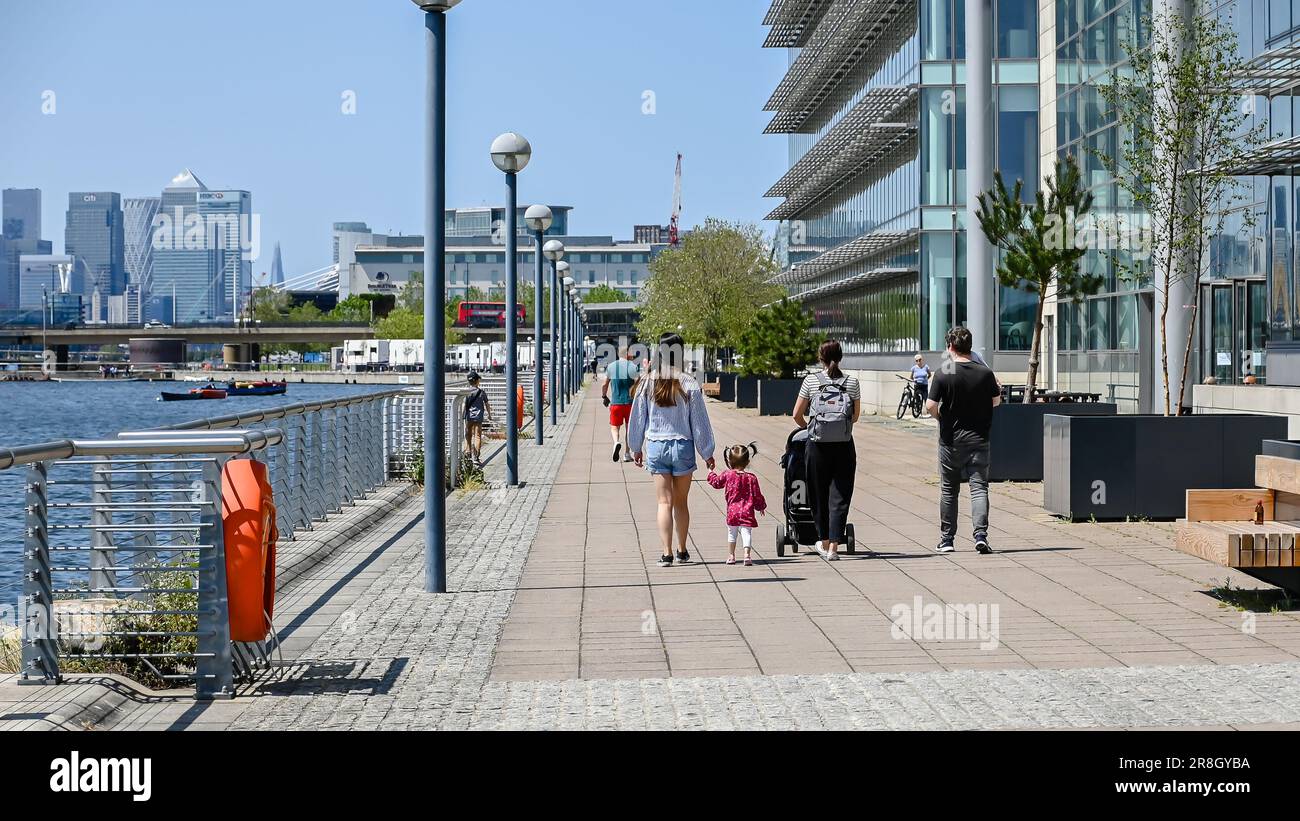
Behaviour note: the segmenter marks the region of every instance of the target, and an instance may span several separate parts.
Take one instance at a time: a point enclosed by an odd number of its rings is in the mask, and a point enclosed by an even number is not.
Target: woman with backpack
[[[669,333],[662,336],[654,360],[636,385],[628,422],[628,444],[637,467],[645,466],[653,476],[658,501],[657,522],[663,553],[657,564],[662,567],[673,566],[674,524],[676,528],[676,562],[688,563],[691,557],[687,548],[690,520],[688,498],[698,453],[710,471],[715,469],[713,432],[698,381],[682,372],[685,348],[681,336]]]
[[[810,506],[813,511],[818,536],[817,551],[827,561],[839,560],[838,547],[846,540],[846,525],[853,492],[856,467],[856,452],[852,436],[852,426],[859,419],[861,399],[860,384],[856,378],[841,371],[842,347],[837,341],[827,341],[820,346],[818,357],[825,370],[809,374],[803,381],[793,414],[796,426],[808,429],[809,439],[805,461]]]

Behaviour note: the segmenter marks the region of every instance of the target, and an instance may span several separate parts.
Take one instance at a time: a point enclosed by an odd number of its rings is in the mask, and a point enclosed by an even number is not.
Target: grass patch
[[[1242,611],[1261,613],[1278,613],[1300,610],[1300,599],[1294,598],[1290,592],[1282,589],[1246,589],[1233,586],[1231,580],[1225,579],[1224,584],[1209,591],[1209,595],[1219,600],[1223,605]]]

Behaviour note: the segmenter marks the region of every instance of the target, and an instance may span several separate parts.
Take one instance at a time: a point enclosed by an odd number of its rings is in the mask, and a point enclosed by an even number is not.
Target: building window
[[[624,271],[619,269],[616,273],[616,284],[620,285],[624,284]]]
[[[1033,201],[1037,188],[1039,175],[1038,170],[1038,89],[1033,86],[1001,86],[997,88],[998,102],[998,152],[997,157],[998,167],[1009,188],[1017,179],[1023,181],[1022,200]]]
[[[593,269],[589,273],[588,283],[592,285],[596,284],[596,273]]]
[[[997,0],[997,57],[1004,58],[1022,59],[1036,57],[1036,44],[1035,40],[1037,32],[1036,4],[1020,0]]]
[[[630,272],[630,284],[637,285],[638,279],[638,272],[634,270]]]
[[[413,254],[404,254],[402,258],[403,264],[413,264],[415,260]]]

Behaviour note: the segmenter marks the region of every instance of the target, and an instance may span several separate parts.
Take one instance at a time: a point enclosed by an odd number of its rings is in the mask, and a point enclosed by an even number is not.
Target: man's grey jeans
[[[989,512],[988,489],[989,441],[972,436],[965,438],[954,439],[954,445],[939,445],[939,467],[941,490],[940,505],[941,532],[944,542],[952,542],[956,537],[960,486],[963,481],[969,481],[974,538],[987,537]]]

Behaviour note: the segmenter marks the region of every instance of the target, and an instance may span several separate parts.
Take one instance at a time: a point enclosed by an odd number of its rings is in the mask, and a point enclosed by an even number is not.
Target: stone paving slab
[[[759,526],[758,567],[724,566],[721,494],[701,484],[692,493],[694,565],[658,569],[650,482],[643,473],[609,459],[609,441],[597,392],[591,392],[541,447],[521,442],[523,487],[457,495],[449,502],[449,595],[424,594],[420,499],[409,499],[378,526],[313,569],[289,598],[283,666],[229,704],[154,704],[113,725],[120,728],[225,729],[879,729],[1289,728],[1300,722],[1300,621],[1295,613],[1254,613],[1254,632],[1242,631],[1243,616],[1204,594],[1226,577],[1247,589],[1258,583],[1172,551],[1168,524],[1061,524],[1042,514],[1034,485],[999,485],[993,490],[995,556],[976,556],[965,541],[951,557],[930,552],[936,503],[932,430],[866,421],[858,431],[860,467],[852,517],[863,545],[877,549],[830,565],[807,553],[777,559],[770,548],[775,514]],[[999,605],[996,647],[983,635],[893,635],[892,612],[920,603]],[[759,440],[758,472],[770,501],[779,500],[777,457],[790,423],[710,405],[720,442]]]
[[[967,539],[955,554],[937,555],[937,487],[934,426],[866,417],[855,432],[859,462],[851,517],[862,551],[830,565],[808,551],[777,558],[773,543],[782,519],[780,454],[793,423],[710,401],[709,410],[720,444],[757,441],[761,452],[752,466],[773,509],[755,531],[756,567],[726,566],[723,496],[698,478],[690,498],[692,564],[660,569],[652,480],[631,464],[612,462],[603,410],[592,401],[568,446],[557,487],[547,503],[493,667],[493,680],[698,676],[703,669],[739,674],[830,674],[1014,668],[1041,669],[1295,661],[1300,658],[1300,612],[1241,614],[1208,595],[1209,588],[1226,582],[1247,590],[1263,583],[1173,550],[1170,523],[1065,523],[1042,512],[1040,484],[995,484],[991,491],[993,556],[979,556]],[[946,630],[928,636],[924,613],[966,606],[986,609],[985,623],[959,615]],[[996,611],[996,642],[987,632]]]

